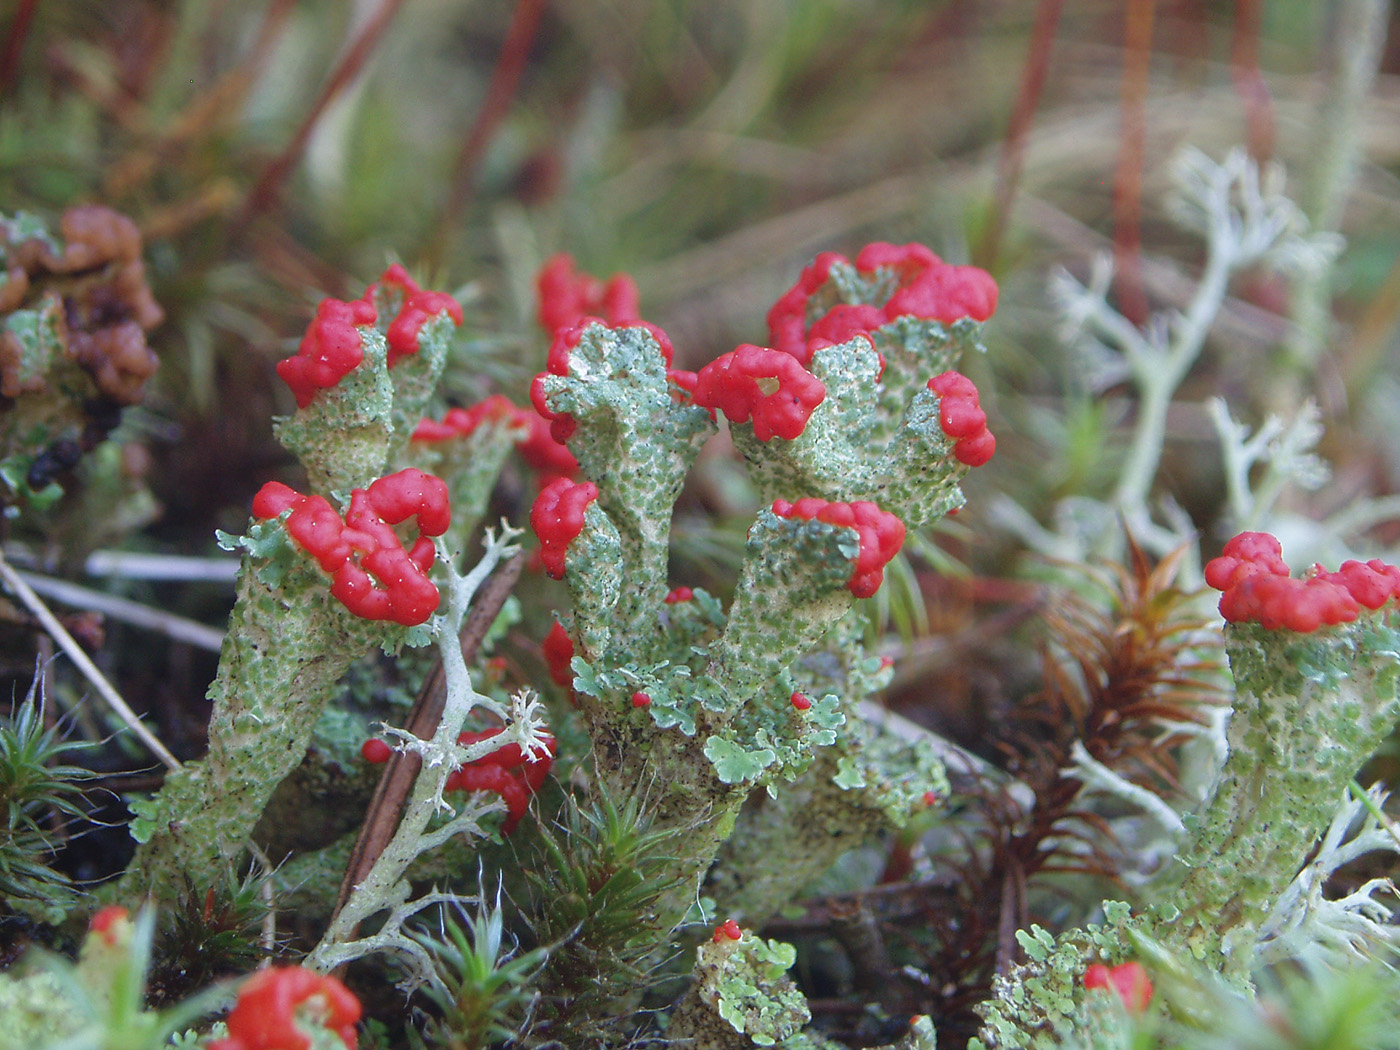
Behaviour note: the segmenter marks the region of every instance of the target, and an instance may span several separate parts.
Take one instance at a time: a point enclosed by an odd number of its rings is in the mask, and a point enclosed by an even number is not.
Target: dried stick
[[[0,554],[0,579],[39,621],[49,635],[56,641],[98,693],[132,732],[171,770],[181,769],[181,763],[140,720],[35,592]]]
[[[1124,70],[1121,106],[1121,144],[1114,181],[1114,249],[1116,305],[1121,314],[1137,325],[1145,324],[1149,313],[1141,275],[1141,204],[1146,128],[1146,100],[1148,92],[1155,0],[1130,0],[1127,6],[1124,51]]]
[[[306,144],[325,110],[333,100],[353,82],[372,53],[389,23],[405,0],[382,0],[380,5],[354,40],[332,72],[320,94],[305,117],[293,138],[276,158],[266,167],[249,196],[245,209],[244,221],[274,206],[282,184],[300,159]]]
[[[470,199],[474,175],[487,146],[508,111],[531,48],[546,0],[517,0],[510,24],[480,109],[454,164],[448,199],[435,227],[436,233],[424,253],[425,260],[434,266],[441,260],[447,240]]]
[[[4,95],[16,76],[23,48],[33,16],[38,6],[38,0],[20,0],[10,23],[3,50],[0,54],[0,96]]]
[[[1050,63],[1050,55],[1063,7],[1063,0],[1039,0],[1019,90],[1003,143],[998,163],[993,209],[980,253],[980,266],[995,268],[1012,203],[1019,185],[1029,131],[1042,94]]]

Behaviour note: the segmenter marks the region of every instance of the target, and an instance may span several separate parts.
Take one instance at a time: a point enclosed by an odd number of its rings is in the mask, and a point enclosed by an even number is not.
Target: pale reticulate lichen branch
[[[1084,342],[1093,361],[1094,374],[1103,382],[1131,381],[1138,393],[1136,418],[1111,503],[1112,509],[1123,514],[1135,535],[1161,556],[1190,535],[1189,521],[1164,533],[1153,525],[1149,503],[1165,445],[1167,409],[1204,348],[1210,329],[1224,302],[1231,274],[1261,261],[1284,273],[1310,272],[1326,266],[1342,246],[1335,235],[1309,234],[1302,213],[1283,192],[1283,171],[1274,164],[1262,170],[1241,150],[1233,151],[1219,164],[1197,150],[1186,150],[1172,166],[1177,191],[1170,201],[1174,218],[1206,239],[1206,260],[1194,293],[1183,311],[1157,312],[1139,329],[1107,302],[1113,267],[1106,257],[1096,260],[1086,286],[1061,269],[1051,277],[1051,295],[1062,315],[1062,334],[1068,343]],[[1092,540],[1081,555],[1095,548]]]
[[[429,740],[420,740],[407,733],[396,734],[422,758],[421,768],[396,832],[365,878],[355,887],[308,960],[309,966],[326,972],[371,952],[388,951],[410,958],[415,978],[431,972],[430,957],[422,944],[402,932],[402,922],[429,904],[454,899],[452,894],[436,893],[414,902],[405,875],[415,860],[456,836],[483,837],[480,818],[497,807],[483,804],[475,795],[459,812],[443,798],[450,776],[460,768],[517,741],[527,755],[544,751],[539,705],[531,696],[518,694],[507,712],[475,690],[457,638],[476,589],[497,566],[518,551],[512,542],[520,531],[504,526],[499,536],[488,530],[484,554],[472,571],[464,575],[448,574],[445,607],[434,626],[446,682],[446,698],[440,724]],[[516,717],[500,735],[463,747],[457,741],[473,712],[483,706]],[[390,917],[374,935],[360,939],[355,932],[366,919],[387,908]],[[432,825],[444,813],[450,814],[444,824]]]

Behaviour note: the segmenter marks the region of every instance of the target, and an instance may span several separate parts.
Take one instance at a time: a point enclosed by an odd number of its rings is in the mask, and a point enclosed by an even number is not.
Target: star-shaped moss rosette
[[[395,263],[357,301],[322,300],[296,354],[277,364],[278,373],[291,388],[298,406],[295,413],[276,422],[277,438],[303,462],[315,492],[345,492],[379,478],[401,459],[445,364],[454,330],[464,320],[460,305],[447,294],[423,290]]]

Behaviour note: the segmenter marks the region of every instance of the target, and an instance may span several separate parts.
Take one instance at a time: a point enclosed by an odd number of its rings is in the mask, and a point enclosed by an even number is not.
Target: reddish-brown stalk
[[[1120,146],[1114,182],[1114,258],[1116,270],[1115,287],[1118,311],[1135,324],[1145,324],[1149,312],[1141,274],[1141,205],[1146,129],[1145,104],[1149,86],[1152,36],[1155,16],[1155,0],[1128,0],[1126,7],[1123,84],[1121,97]]]
[[[433,240],[425,247],[424,258],[431,266],[440,261],[447,242],[471,196],[474,177],[481,159],[509,109],[527,61],[547,0],[517,0],[508,30],[487,88],[486,95],[457,157],[450,178],[449,196],[434,228]]]
[[[38,5],[38,0],[20,0],[11,20],[3,49],[0,53],[0,97],[3,97],[16,75],[24,45],[33,17]]]
[[[1235,7],[1235,17],[1231,45],[1231,69],[1236,89],[1244,104],[1247,119],[1249,152],[1254,159],[1262,163],[1269,159],[1273,151],[1275,128],[1272,100],[1259,64],[1258,48],[1262,16],[1262,3],[1258,0],[1238,0]]]
[[[299,161],[309,138],[329,104],[352,84],[371,55],[404,0],[381,0],[380,4],[343,55],[290,142],[266,167],[249,195],[244,211],[244,221],[272,208],[276,203],[282,184]]]
[[[1009,122],[999,158],[993,207],[976,265],[994,271],[1014,197],[1018,188],[1023,167],[1026,142],[1047,79],[1051,51],[1063,8],[1063,0],[1039,0],[1016,102]]]

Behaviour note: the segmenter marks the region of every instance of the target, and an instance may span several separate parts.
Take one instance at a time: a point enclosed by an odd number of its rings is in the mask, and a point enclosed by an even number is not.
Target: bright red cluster
[[[799,691],[791,693],[790,702],[792,707],[799,711],[804,711],[810,709],[812,705],[811,700],[803,693]]]
[[[687,586],[678,586],[670,591],[664,598],[665,604],[674,604],[693,600],[694,594],[693,589]]]
[[[422,419],[415,428],[411,436],[411,441],[423,443],[437,442],[468,436],[486,422],[507,422],[521,434],[521,441],[525,440],[531,426],[532,415],[514,405],[508,398],[498,394],[489,397],[469,408],[452,408],[447,411],[440,422],[427,418]]]
[[[403,290],[403,299],[398,312],[387,330],[387,364],[391,368],[404,357],[417,352],[419,336],[423,323],[446,312],[459,326],[463,321],[463,312],[456,300],[444,293],[421,290],[400,264],[388,268],[378,281],[370,285],[362,299],[346,302],[329,298],[322,301],[294,356],[277,363],[277,372],[292,390],[299,408],[307,408],[319,390],[332,388],[363,362],[363,349],[359,326],[373,325],[378,318],[373,296],[380,285],[395,285]]]
[[[403,297],[398,312],[386,331],[388,367],[394,367],[402,358],[417,353],[419,346],[419,337],[422,325],[446,312],[458,326],[463,323],[464,317],[460,304],[447,293],[423,290],[411,279],[401,264],[390,265],[376,284],[391,285],[401,289]],[[364,294],[365,301],[372,302],[376,287],[373,283]]]
[[[546,736],[543,740],[547,753],[535,758],[527,758],[517,743],[511,743],[454,771],[448,779],[444,790],[489,791],[498,795],[507,806],[507,817],[503,825],[503,833],[510,834],[528,809],[531,796],[539,791],[552,767],[556,746],[554,738]],[[465,746],[493,738],[503,731],[500,727],[477,732],[464,732],[458,736],[458,743]]]
[[[584,272],[576,271],[573,258],[565,252],[550,257],[537,276],[538,304],[538,319],[542,328],[552,334],[561,329],[579,325],[585,318],[598,315],[611,325],[629,324],[640,320],[639,295],[635,282],[628,274],[616,274],[604,282]]]
[[[1100,989],[1111,990],[1117,994],[1129,1013],[1138,1014],[1145,1012],[1153,996],[1153,987],[1145,969],[1139,962],[1129,962],[1111,968],[1103,964],[1093,964],[1087,968],[1082,980],[1085,989]]]
[[[939,397],[940,426],[948,437],[955,439],[954,457],[966,466],[975,467],[985,464],[994,454],[996,443],[994,435],[987,429],[985,412],[980,408],[978,391],[972,381],[955,371],[947,371],[929,380],[928,389]]]
[[[567,413],[556,413],[548,408],[544,383],[546,374],[567,376],[570,351],[577,347],[584,330],[584,324],[557,329],[547,357],[545,372],[536,375],[530,387],[531,402],[540,416],[549,423],[549,434],[554,442],[562,447],[577,429],[577,421]]]
[[[776,350],[745,344],[711,362],[699,371],[693,396],[695,403],[706,408],[721,410],[732,423],[752,422],[755,438],[765,442],[775,436],[791,441],[802,433],[813,411],[824,400],[826,392],[822,382],[805,369],[799,359]]]
[[[408,626],[423,623],[437,608],[440,595],[427,575],[436,557],[431,537],[443,534],[451,521],[447,485],[438,477],[410,468],[376,480],[366,489],[353,489],[344,520],[323,496],[305,496],[278,482],[267,482],[254,498],[252,510],[256,518],[273,519],[290,509],[285,525],[288,534],[333,577],[331,593],[352,612],[367,619],[389,620]],[[392,527],[415,517],[419,537],[407,552]]]
[[[906,531],[903,522],[893,513],[881,510],[874,502],[858,501],[850,503],[830,502],[810,496],[792,503],[779,499],[772,504],[772,512],[779,517],[812,520],[855,529],[859,536],[859,553],[849,584],[849,590],[858,598],[870,597],[878,590],[883,580],[883,569],[900,550]]]
[[[552,766],[556,746],[554,738],[546,736],[543,740],[547,751],[545,755],[531,759],[526,758],[518,745],[513,743],[461,767],[450,774],[444,787],[445,791],[490,791],[498,794],[507,805],[507,819],[502,829],[507,833],[512,831],[528,808],[529,797],[540,789]],[[366,761],[375,764],[387,763],[394,750],[383,740],[372,737],[362,745],[361,754]],[[496,737],[502,731],[500,727],[477,732],[467,731],[458,735],[458,744],[465,746]]]
[[[870,276],[882,269],[892,270],[898,277],[898,288],[882,306],[867,304],[839,304],[808,326],[809,299],[828,281],[833,264],[848,261],[835,252],[821,253],[802,273],[797,283],[774,304],[767,317],[772,345],[807,364],[815,350],[844,342],[858,334],[868,332],[904,315],[948,323],[967,317],[984,322],[996,309],[998,291],[994,279],[977,267],[947,265],[921,244],[896,245],[878,242],[867,245],[858,255],[854,266],[859,273]]]
[[[555,440],[551,432],[551,421],[537,414],[533,414],[529,417],[530,433],[526,440],[517,446],[522,457],[537,473],[537,478],[540,489],[559,478],[570,478],[578,471],[579,463],[565,445]]]
[[[361,745],[361,755],[364,760],[372,764],[382,764],[388,762],[394,753],[394,749],[385,740],[378,738],[369,738]]]
[[[1364,563],[1352,560],[1345,562],[1337,572],[1329,573],[1316,565],[1304,579],[1291,579],[1277,539],[1266,533],[1248,532],[1239,534],[1226,544],[1221,556],[1208,563],[1205,570],[1206,583],[1224,592],[1218,608],[1228,622],[1256,622],[1267,629],[1286,629],[1305,634],[1325,625],[1334,625],[1355,620],[1362,605],[1373,610],[1400,596],[1400,569],[1377,560]]]
[[[719,943],[725,939],[736,941],[742,939],[743,933],[737,921],[731,918],[716,927],[713,937],[713,943]]]
[[[332,388],[363,362],[363,351],[360,333],[357,326],[372,325],[376,319],[376,309],[369,303],[360,300],[345,302],[329,298],[321,301],[295,355],[278,363],[275,370],[291,389],[299,408],[306,408],[319,390]]]
[[[356,1025],[361,1015],[361,1006],[356,997],[337,979],[293,966],[259,970],[246,980],[240,988],[236,1003],[227,1020],[228,1037],[209,1043],[210,1050],[309,1050],[313,1041],[298,1025],[298,1012],[312,1015],[328,1030],[338,1036],[348,1050],[355,1050],[357,1040]]]
[[[542,651],[552,680],[557,684],[564,687],[572,687],[573,675],[571,664],[575,651],[573,642],[564,626],[556,620],[542,643]]]
[[[587,328],[595,324],[609,324],[598,317],[583,317],[577,324],[556,330],[546,361],[545,372],[537,374],[532,383],[530,391],[531,402],[541,417],[549,422],[549,432],[554,441],[560,445],[565,444],[576,430],[577,421],[566,413],[556,413],[549,409],[544,386],[545,375],[568,376],[570,354],[578,345]],[[666,367],[668,376],[682,389],[690,390],[687,385],[689,373],[674,371],[670,367],[674,354],[673,345],[665,332],[657,326],[645,321],[636,320],[627,323],[625,327],[640,327],[646,329],[657,343]]]
[[[565,573],[565,557],[568,546],[583,528],[587,506],[598,497],[598,488],[591,482],[576,483],[561,477],[541,490],[535,501],[530,514],[531,524],[541,544],[541,559],[547,574],[556,579],[562,579]]]
[[[91,933],[99,937],[109,947],[116,947],[124,924],[129,925],[129,912],[125,907],[118,905],[108,905],[98,910],[90,920],[89,928]]]

